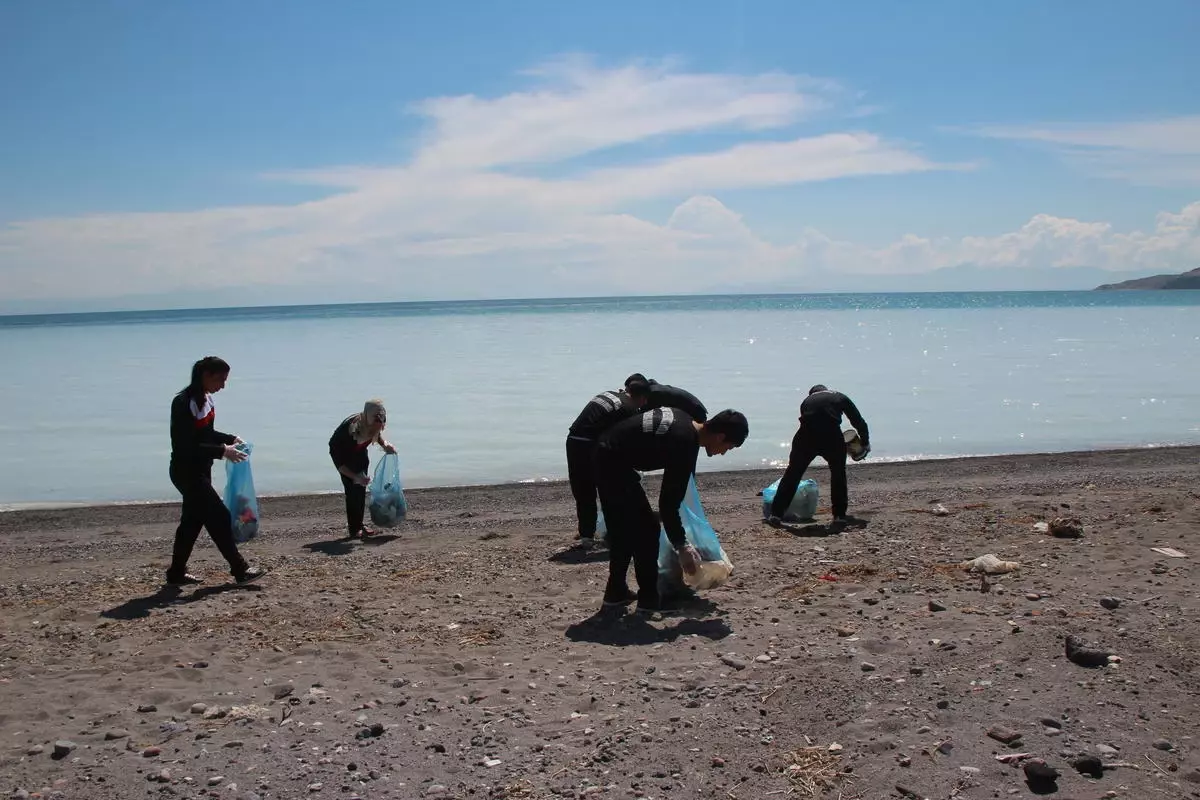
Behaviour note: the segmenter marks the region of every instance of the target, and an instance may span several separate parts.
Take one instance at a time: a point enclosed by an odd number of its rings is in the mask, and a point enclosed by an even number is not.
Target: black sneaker
[[[772,515],[763,521],[769,526],[775,528],[780,528],[782,525],[782,521],[780,517]]]
[[[235,582],[240,585],[250,583],[262,577],[268,573],[266,569],[259,567],[248,567],[243,571],[234,575]]]
[[[624,596],[616,595],[616,599],[611,599],[606,592],[605,598],[602,603],[602,608],[609,609],[626,607],[637,600],[637,594],[626,588],[624,592]]]
[[[198,585],[203,583],[203,579],[189,573],[185,573],[177,577],[168,576],[166,581],[167,585],[174,586]]]

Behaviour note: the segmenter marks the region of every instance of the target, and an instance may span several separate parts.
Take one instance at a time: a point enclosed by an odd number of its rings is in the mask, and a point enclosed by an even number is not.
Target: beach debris
[[[943,517],[950,515],[950,510],[940,503],[937,503],[931,510],[931,512],[934,516]]]
[[[1034,523],[1033,528],[1036,532],[1043,533],[1049,533],[1049,523],[1041,521]]]
[[[1065,648],[1066,656],[1071,662],[1083,667],[1092,668],[1106,666],[1120,661],[1119,657],[1109,651],[1085,646],[1076,636],[1068,635],[1066,639]]]
[[[1020,562],[999,559],[995,554],[985,554],[969,560],[962,562],[960,566],[970,572],[989,574],[1001,574],[1011,572],[1020,568]]]
[[[64,758],[68,755],[78,746],[73,742],[69,740],[58,740],[54,742],[52,758],[59,760]]]
[[[1084,527],[1082,523],[1078,518],[1072,517],[1059,517],[1052,520],[1049,524],[1048,529],[1050,534],[1057,538],[1079,538],[1083,536],[1084,531]]]
[[[994,756],[994,759],[1000,763],[1009,764],[1017,763],[1021,761],[1032,757],[1033,754],[1029,753],[1012,753],[1010,754],[999,754]]]
[[[1153,551],[1172,558],[1187,558],[1187,554],[1174,548],[1168,547],[1154,547],[1150,549]]]

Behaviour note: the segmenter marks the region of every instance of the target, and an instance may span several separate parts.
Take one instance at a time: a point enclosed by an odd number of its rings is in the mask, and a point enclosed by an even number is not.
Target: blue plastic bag
[[[259,531],[259,513],[252,473],[250,456],[253,448],[250,443],[244,442],[236,445],[236,449],[248,456],[245,460],[237,463],[226,461],[226,485],[224,497],[225,504],[230,511],[233,535],[236,542],[245,543],[256,537]]]
[[[680,515],[687,541],[696,549],[701,559],[700,567],[695,576],[684,576],[678,558],[664,528],[660,528],[659,569],[659,594],[665,596],[684,588],[699,589],[713,588],[724,582],[732,572],[733,567],[704,511],[693,475],[680,508]]]
[[[819,486],[813,479],[804,479],[799,484],[796,492],[787,510],[781,519],[785,521],[792,522],[811,520],[816,513],[819,497]],[[771,506],[777,492],[780,481],[779,479],[762,491],[763,503],[763,519],[771,517]]]
[[[392,527],[403,521],[407,513],[407,505],[400,478],[399,457],[393,452],[384,456],[377,466],[372,480],[368,488],[370,495],[368,508],[372,522],[377,526]]]

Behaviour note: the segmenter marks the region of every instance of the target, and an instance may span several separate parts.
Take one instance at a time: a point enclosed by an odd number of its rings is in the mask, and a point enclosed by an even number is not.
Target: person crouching
[[[366,491],[370,481],[368,474],[369,463],[368,448],[372,443],[377,444],[390,454],[396,452],[394,447],[383,438],[383,431],[386,426],[386,411],[381,400],[373,399],[367,401],[362,412],[352,415],[341,422],[332,435],[329,441],[330,456],[340,476],[344,488],[348,533],[350,539],[372,536],[374,531],[364,526]]]

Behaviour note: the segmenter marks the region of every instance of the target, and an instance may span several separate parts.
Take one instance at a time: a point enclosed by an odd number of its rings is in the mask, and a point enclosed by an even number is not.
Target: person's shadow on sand
[[[302,547],[314,553],[320,553],[331,556],[342,556],[354,551],[358,545],[367,546],[379,546],[397,540],[400,536],[388,534],[381,535],[377,534],[364,539],[348,538],[333,540],[322,540],[305,544]]]
[[[849,530],[860,530],[866,528],[869,524],[868,520],[851,516],[844,522],[831,522],[827,524],[822,524],[811,520],[799,523],[781,522],[777,529],[791,534],[798,537],[821,537],[838,535]]]
[[[113,608],[101,612],[100,617],[121,620],[134,620],[148,617],[153,610],[200,601],[215,595],[231,591],[261,591],[263,587],[252,584],[231,584],[203,587],[185,595],[179,586],[165,585],[153,594],[145,597],[133,598]]]
[[[547,560],[553,563],[574,565],[603,562],[609,560],[609,550],[605,548],[587,548],[575,545],[564,550],[552,554]]]
[[[723,619],[683,619],[668,627],[657,628],[650,624],[649,620],[637,614],[617,616],[601,611],[588,618],[568,627],[566,633],[567,638],[575,642],[588,642],[619,647],[628,646],[641,646],[672,642],[682,636],[698,635],[714,641],[722,639],[730,635],[733,631]]]

